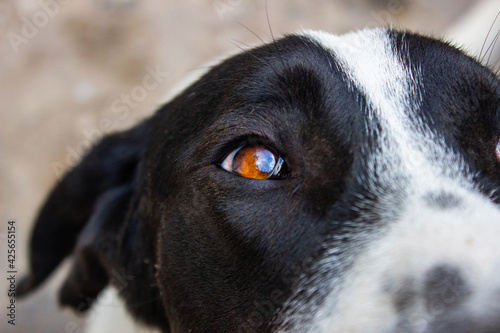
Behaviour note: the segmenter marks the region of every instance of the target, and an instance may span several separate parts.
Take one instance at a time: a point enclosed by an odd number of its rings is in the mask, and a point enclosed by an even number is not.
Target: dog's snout
[[[335,314],[330,321],[342,329],[363,332],[367,327],[374,328],[371,332],[413,332],[417,333],[454,332],[500,332],[500,307],[498,303],[500,287],[500,212],[489,201],[458,191],[425,191],[415,196],[410,207],[390,229],[361,256],[350,272],[341,294],[335,300]],[[350,320],[369,313],[361,322]]]
[[[471,291],[460,270],[456,267],[444,264],[441,264],[428,271],[425,277],[423,295],[429,313],[436,313],[444,311],[462,304],[468,297]]]
[[[467,333],[471,332],[486,333],[500,332],[500,305],[497,300],[500,295],[500,286],[497,281],[492,281],[486,288],[487,280],[480,286],[469,280],[459,266],[443,263],[434,266],[421,276],[407,278],[400,282],[399,287],[387,286],[386,291],[392,297],[397,314],[396,324],[390,331],[396,333],[402,332],[441,333]]]
[[[428,333],[468,333],[472,332],[477,333],[495,333],[500,332],[500,307],[493,297],[494,293],[489,296],[492,296],[491,302],[487,309],[483,307],[482,311],[474,311],[466,306],[446,311],[436,316],[426,324],[426,329],[421,332]]]
[[[425,333],[437,332],[444,333],[464,333],[468,332],[485,333],[493,333],[500,332],[500,305],[498,301],[500,294],[500,280],[490,277],[479,284],[469,283],[458,267],[443,264],[435,267],[427,273],[424,283],[424,291],[425,307],[427,318]],[[496,269],[496,275],[500,275],[500,270]]]

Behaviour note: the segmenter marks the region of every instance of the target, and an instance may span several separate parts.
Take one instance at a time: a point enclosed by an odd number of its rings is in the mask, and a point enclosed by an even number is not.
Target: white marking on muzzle
[[[329,296],[322,309],[314,318],[322,333],[341,332],[398,332],[397,326],[401,320],[406,320],[416,332],[424,331],[434,318],[465,296],[459,287],[450,286],[430,304],[426,303],[425,286],[426,274],[436,267],[442,265],[456,268],[472,294],[465,305],[469,311],[480,313],[489,311],[489,304],[497,298],[492,295],[500,290],[500,213],[496,207],[479,196],[468,195],[466,205],[444,210],[436,210],[431,207],[425,208],[423,200],[407,207],[400,220],[392,224],[385,235],[368,246],[364,251],[366,255],[360,256],[352,268],[344,277],[344,287]],[[399,293],[414,292],[414,303],[402,313],[396,307],[395,303]]]

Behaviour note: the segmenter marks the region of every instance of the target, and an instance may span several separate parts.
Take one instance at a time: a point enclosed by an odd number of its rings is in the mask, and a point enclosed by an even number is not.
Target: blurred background
[[[61,276],[61,270],[32,297],[17,303],[16,326],[7,325],[7,221],[16,220],[17,278],[27,270],[28,239],[33,219],[46,194],[65,170],[76,162],[94,142],[107,133],[127,128],[139,120],[152,114],[182,79],[193,75],[209,60],[271,39],[271,31],[276,37],[302,28],[323,30],[338,34],[367,27],[391,25],[432,35],[460,39],[472,54],[482,47],[488,31],[500,9],[500,0],[267,0],[187,0],[183,1],[99,0],[76,1],[66,0],[0,0],[0,309],[0,332],[83,333],[84,320],[58,308],[55,297]],[[497,25],[490,36],[499,32]]]

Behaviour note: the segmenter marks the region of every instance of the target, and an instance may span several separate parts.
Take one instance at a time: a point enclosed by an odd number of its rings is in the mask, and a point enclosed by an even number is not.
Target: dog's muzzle
[[[463,333],[467,332],[484,333],[500,332],[500,210],[485,197],[466,191],[458,191],[452,194],[441,192],[426,192],[412,195],[413,199],[405,205],[406,211],[383,232],[378,239],[370,244],[358,254],[358,258],[343,280],[342,287],[335,287],[328,297],[326,309],[316,317],[320,332],[407,333]]]

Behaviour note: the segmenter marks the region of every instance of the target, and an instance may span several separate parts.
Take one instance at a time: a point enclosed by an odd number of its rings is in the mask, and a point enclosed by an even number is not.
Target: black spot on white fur
[[[442,192],[435,193],[431,193],[427,194],[424,198],[425,202],[431,207],[444,210],[448,209],[455,208],[460,205],[461,199],[456,196],[450,193]]]
[[[458,268],[443,264],[433,268],[426,274],[424,282],[424,294],[425,304],[429,312],[434,315],[440,315],[445,312],[464,303],[471,294],[471,289],[467,282],[463,278],[462,274]]]

